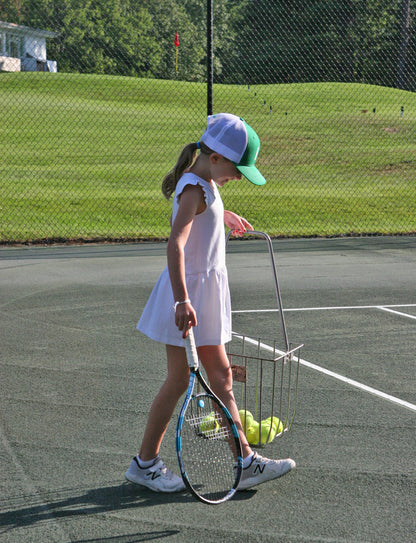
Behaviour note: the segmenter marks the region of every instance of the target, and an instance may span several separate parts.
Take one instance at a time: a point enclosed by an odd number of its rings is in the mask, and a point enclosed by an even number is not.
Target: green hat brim
[[[236,164],[237,169],[252,183],[259,186],[266,184],[266,180],[257,168],[253,165],[248,166],[240,165]]]

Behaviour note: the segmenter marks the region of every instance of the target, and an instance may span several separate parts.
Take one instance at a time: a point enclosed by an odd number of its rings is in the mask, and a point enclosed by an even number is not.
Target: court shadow
[[[254,497],[257,493],[257,489],[248,489],[250,490],[246,490],[238,492],[233,496],[232,500],[233,502],[240,501],[245,501],[250,499]]]
[[[155,540],[159,540],[162,538],[166,538],[171,537],[180,533],[179,530],[163,530],[161,531],[157,531],[149,532],[145,534],[141,533],[131,534],[126,535],[95,538],[91,539],[73,540],[73,543],[136,543]]]
[[[0,534],[18,528],[58,519],[68,519],[80,516],[85,516],[124,510],[151,507],[172,503],[198,503],[190,493],[156,493],[142,487],[123,482],[122,484],[110,484],[106,486],[90,489],[80,487],[64,489],[42,493],[42,500],[39,495],[30,496],[26,495],[13,498],[7,502],[8,511],[0,512]],[[179,531],[166,530],[143,534],[135,534],[136,539],[131,539],[132,536],[121,536],[121,538],[108,538],[108,541],[122,542],[146,541],[163,537],[170,537]],[[244,501],[253,497],[257,491],[251,490],[237,493],[231,501]],[[77,543],[94,542],[94,539],[78,541]]]
[[[93,515],[115,511],[119,511],[142,507],[149,507],[162,504],[182,502],[193,502],[194,498],[186,493],[164,494],[158,494],[145,488],[122,482],[122,484],[111,484],[93,489],[77,488],[64,489],[43,493],[42,499],[37,495],[31,496],[26,495],[9,500],[7,504],[9,511],[0,512],[0,520],[1,532],[7,531],[20,527],[32,525],[53,519],[70,518],[78,516]]]

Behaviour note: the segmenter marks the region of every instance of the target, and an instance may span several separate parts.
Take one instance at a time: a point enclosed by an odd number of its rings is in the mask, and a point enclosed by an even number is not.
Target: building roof
[[[59,35],[57,32],[48,31],[46,30],[36,29],[26,26],[0,21],[0,30],[4,29],[5,30],[9,30],[19,34],[28,34],[35,35],[42,38],[53,38]]]

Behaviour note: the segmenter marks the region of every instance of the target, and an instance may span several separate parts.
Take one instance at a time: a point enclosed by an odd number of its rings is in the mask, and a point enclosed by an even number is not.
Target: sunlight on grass
[[[0,106],[8,114],[0,127],[0,136],[3,143],[0,171],[2,198],[0,204],[0,241],[62,238],[87,239],[110,238],[151,238],[168,236],[171,204],[160,193],[161,178],[171,168],[185,144],[198,139],[205,127],[206,88],[204,84],[91,75],[27,73],[9,74],[1,73],[0,78]],[[262,142],[258,165],[269,182],[263,187],[255,187],[244,181],[231,183],[222,190],[225,205],[248,218],[257,228],[275,236],[323,236],[353,233],[401,233],[416,231],[416,154],[416,95],[408,92],[367,85],[326,83],[260,86],[215,86],[215,111],[231,111],[241,116],[256,128]]]

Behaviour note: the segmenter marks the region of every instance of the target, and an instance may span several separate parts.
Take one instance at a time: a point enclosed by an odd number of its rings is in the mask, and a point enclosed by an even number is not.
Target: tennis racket
[[[192,327],[190,328],[185,341],[187,359],[190,370],[190,379],[185,399],[179,414],[176,432],[176,444],[178,460],[181,473],[184,482],[193,495],[199,500],[208,504],[216,504],[224,502],[231,498],[235,493],[241,477],[242,469],[242,456],[238,430],[228,410],[218,397],[213,393],[199,371],[199,364]],[[203,392],[194,393],[195,380],[200,383]]]

